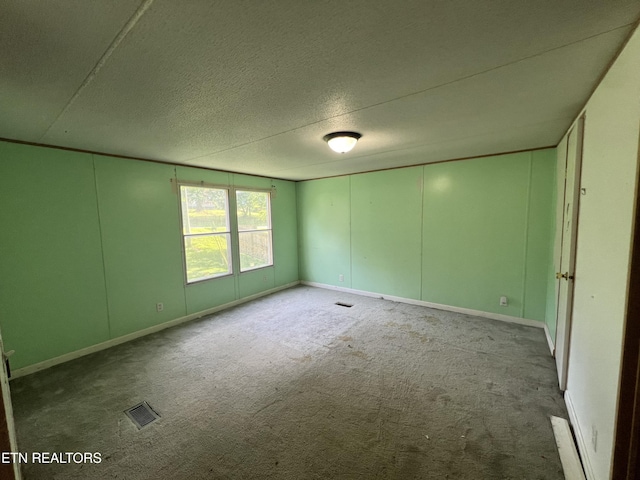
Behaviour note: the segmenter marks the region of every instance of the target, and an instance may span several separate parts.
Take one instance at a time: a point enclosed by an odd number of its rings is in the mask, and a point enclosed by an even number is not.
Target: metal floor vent
[[[136,426],[139,430],[143,428],[161,417],[152,409],[152,407],[145,401],[128,409],[124,412]]]
[[[337,302],[334,304],[340,306],[350,308],[354,305],[352,304],[350,304],[341,302]]]

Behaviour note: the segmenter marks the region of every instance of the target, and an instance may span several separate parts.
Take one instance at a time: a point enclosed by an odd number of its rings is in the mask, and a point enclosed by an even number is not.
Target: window
[[[267,266],[273,265],[271,216],[270,205],[270,193],[262,191],[249,191],[237,190],[236,194],[240,263],[240,271],[242,272]]]
[[[231,260],[231,245],[228,200],[228,193],[226,189],[181,185],[180,190],[183,236],[187,283],[191,283],[232,273]]]

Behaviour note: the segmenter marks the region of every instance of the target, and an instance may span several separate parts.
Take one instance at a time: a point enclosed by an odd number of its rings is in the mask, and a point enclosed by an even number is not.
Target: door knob
[[[563,278],[567,280],[573,280],[574,278],[574,276],[569,274],[568,272],[563,273],[559,272],[556,273],[556,278],[559,279]]]

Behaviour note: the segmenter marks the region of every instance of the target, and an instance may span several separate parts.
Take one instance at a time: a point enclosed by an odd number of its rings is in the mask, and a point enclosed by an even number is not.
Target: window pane
[[[183,229],[183,234],[230,232],[227,212],[228,208],[228,199],[227,190],[202,187],[195,187],[182,185],[180,188],[181,194]]]
[[[267,230],[271,228],[269,208],[269,192],[237,191],[236,194],[237,207],[238,231],[255,230]]]
[[[257,232],[243,232],[239,233],[240,256],[240,270],[244,271],[262,267],[272,265],[271,244],[271,231],[261,231]]]
[[[230,234],[215,234],[213,235],[196,236],[192,237],[188,236],[184,238],[185,246],[185,254],[187,270],[187,281],[192,282],[198,280],[231,273],[230,262],[231,255],[230,250]]]

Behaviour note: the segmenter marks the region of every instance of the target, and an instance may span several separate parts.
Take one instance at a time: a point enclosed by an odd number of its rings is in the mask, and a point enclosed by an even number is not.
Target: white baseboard
[[[97,344],[47,360],[15,370],[11,372],[11,380],[31,374],[51,367],[72,360],[139,338],[147,335],[191,321],[256,299],[279,291],[287,289],[299,284],[299,281],[296,281],[255,294],[221,305],[163,323]]]
[[[397,302],[410,304],[475,316],[539,328],[544,328],[545,324],[541,321],[528,319],[506,315],[452,306],[390,295],[359,290],[314,282],[301,281],[300,284],[316,287],[339,291],[364,296],[379,298]]]
[[[566,419],[554,416],[550,418],[564,473],[565,480],[585,480],[584,472],[570,428],[569,423]]]
[[[551,354],[552,357],[555,357],[555,347],[553,339],[552,339],[547,325],[545,322],[544,327],[545,336],[547,340],[547,341]]]
[[[569,391],[564,391],[564,398],[569,416],[570,423],[573,428],[576,440],[578,445],[578,449],[587,480],[597,480],[589,460],[587,444],[579,422],[576,413]]]

